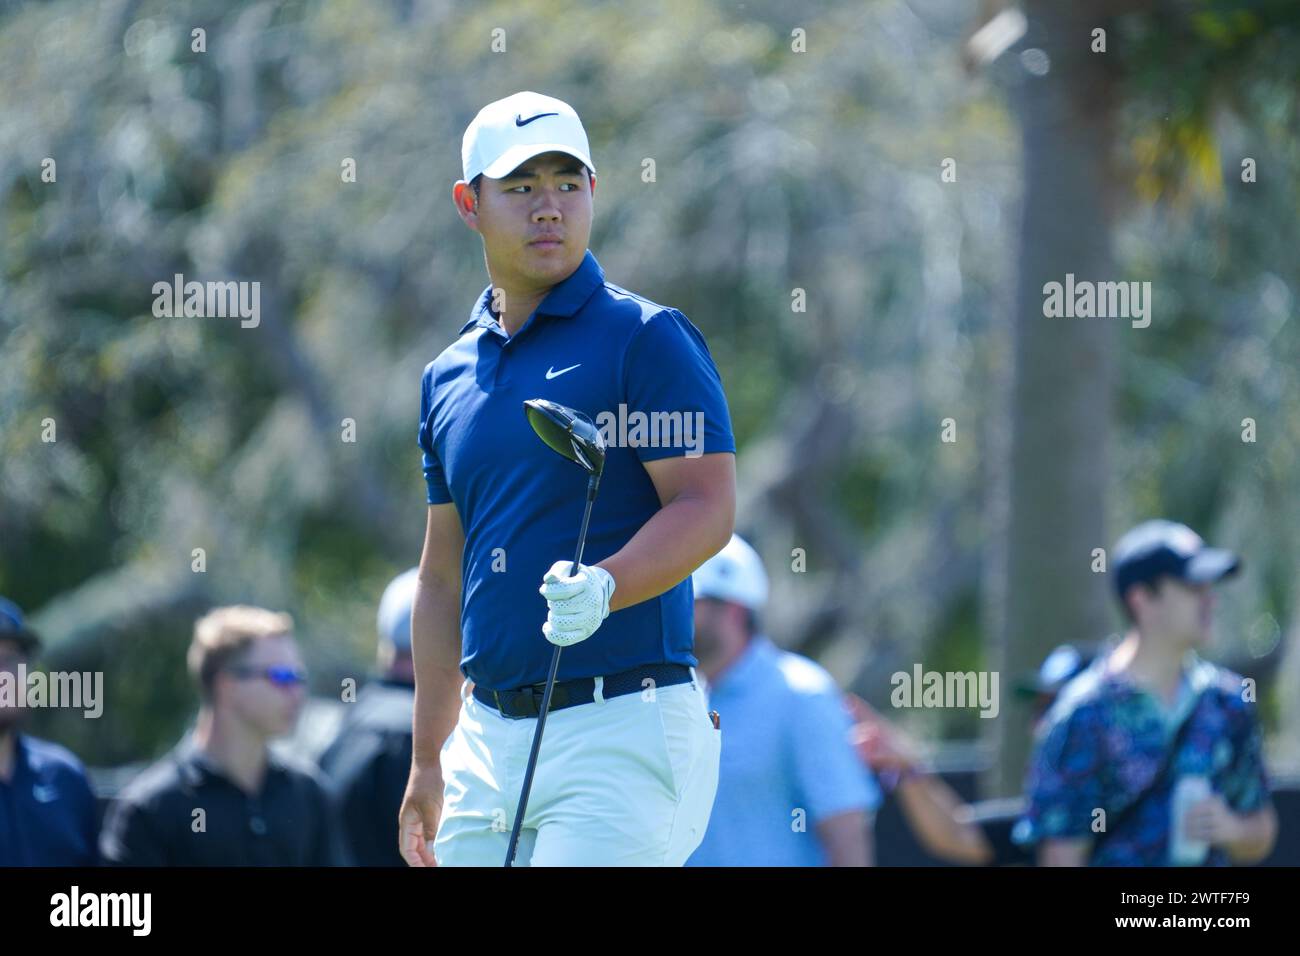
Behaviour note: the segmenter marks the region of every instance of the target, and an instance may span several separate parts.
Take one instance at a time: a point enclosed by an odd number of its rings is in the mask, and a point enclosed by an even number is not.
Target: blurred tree
[[[1273,64],[1280,47],[1294,74],[1300,8],[1275,2],[1166,4],[1121,0],[1086,6],[1027,0],[1028,33],[1017,51],[1025,181],[1019,251],[1009,466],[1004,473],[1005,575],[990,578],[992,603],[1006,610],[995,618],[1001,672],[1012,675],[1029,674],[1056,643],[1096,643],[1114,618],[1104,575],[1089,573],[1093,549],[1109,546],[1107,514],[1122,513],[1124,523],[1161,513],[1187,520],[1210,533],[1216,507],[1188,508],[1180,499],[1190,485],[1224,477],[1223,471],[1197,455],[1196,467],[1183,469],[1136,508],[1111,509],[1105,497],[1114,486],[1111,436],[1117,332],[1127,343],[1147,338],[1121,319],[1046,318],[1044,286],[1071,273],[1079,279],[1119,279],[1111,253],[1118,199],[1136,196],[1150,203],[1167,196],[1184,205],[1200,194],[1213,204],[1222,198],[1221,162],[1211,130],[1219,100],[1237,100]],[[1000,796],[1019,791],[1030,740],[1026,723],[1012,720],[993,727],[999,755],[988,787]],[[1134,171],[1128,184],[1115,163],[1119,150],[1116,131],[1125,97],[1154,114],[1131,138]],[[1183,336],[1196,329],[1180,312],[1173,282],[1154,282],[1158,329],[1176,322]],[[1226,424],[1213,429],[1228,448],[1241,446]]]
[[[1049,116],[1031,129],[1040,152],[1027,182],[1004,89],[963,72],[957,47],[976,9],[972,0],[820,3],[794,14],[782,3],[569,3],[180,0],[91,5],[59,0],[0,7],[0,589],[37,613],[57,661],[107,661],[129,681],[112,732],[77,735],[92,762],[148,752],[179,730],[191,693],[175,655],[188,638],[187,615],[214,602],[252,601],[294,612],[320,694],[369,664],[375,603],[388,577],[417,560],[424,510],[415,433],[420,369],[452,340],[486,279],[480,245],[450,207],[463,127],[486,101],[529,87],[565,98],[583,114],[601,173],[592,245],[612,281],[682,309],[704,332],[723,376],[741,452],[740,526],[767,558],[775,589],[769,630],[779,642],[813,654],[875,704],[888,703],[891,674],[921,660],[931,669],[994,667],[997,606],[981,588],[1008,544],[989,487],[1010,460],[999,381],[1011,357],[1013,299],[1023,311],[1034,272],[1104,255],[1154,284],[1176,323],[1118,337],[1114,410],[1108,455],[1077,467],[1113,490],[1105,516],[1092,489],[1051,485],[1065,465],[1049,433],[1051,421],[1102,438],[1075,355],[1093,356],[1104,330],[1042,323],[1022,345],[1016,496],[1050,512],[1053,493],[1092,501],[1057,530],[1090,547],[1106,543],[1103,524],[1166,509],[1250,549],[1253,570],[1224,605],[1231,641],[1267,645],[1294,620],[1299,353],[1293,333],[1297,195],[1296,50],[1272,13],[1253,28],[1190,16],[1219,6],[1174,5],[1118,18],[1108,108],[1123,169],[1101,185],[1126,209],[1094,248],[1038,207],[1015,217],[1022,195],[1103,160],[1095,143],[1057,171]],[[1212,191],[1145,144],[1194,85],[1224,170],[1254,155],[1261,180]],[[179,272],[190,278],[259,281],[262,322],[154,317],[152,285]],[[972,710],[913,715],[927,734],[970,737],[985,728]],[[1073,405],[1030,414],[1048,367],[1062,375]],[[1017,629],[1022,659],[1062,632],[1056,617],[1047,630]],[[1060,81],[1060,59],[1032,92],[1044,110]],[[1097,217],[1080,187],[1057,211]],[[1246,414],[1261,422],[1258,445],[1235,438]],[[58,182],[42,181],[44,159],[58,160]],[[506,30],[507,53],[492,52],[494,29]],[[44,419],[56,421],[58,441],[41,441]],[[208,31],[205,53],[190,45],[197,26]],[[206,571],[191,571],[194,548],[205,548]],[[945,158],[956,160],[956,182],[942,180]],[[343,442],[343,418],[356,422],[355,442]],[[1035,541],[1028,511],[1016,535]]]
[[[1096,641],[1109,620],[1104,576],[1091,572],[1092,549],[1105,546],[1105,499],[1110,471],[1110,434],[1116,319],[1046,317],[1043,299],[1047,282],[1066,283],[1068,274],[1089,282],[1114,277],[1111,240],[1115,200],[1113,154],[1115,145],[1116,77],[1111,61],[1089,51],[1088,36],[1097,12],[1083,6],[1031,0],[1024,5],[1029,27],[1020,57],[1022,71],[1019,91],[1024,179],[1016,287],[1008,487],[1006,573],[1000,584],[1005,605],[999,671],[1009,676],[1031,672],[1054,644]],[[1019,792],[1029,740],[1022,714],[1019,720],[999,720],[998,796]]]

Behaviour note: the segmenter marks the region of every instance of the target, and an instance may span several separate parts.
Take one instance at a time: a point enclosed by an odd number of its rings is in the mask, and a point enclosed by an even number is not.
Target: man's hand
[[[579,565],[576,574],[567,574],[573,562],[562,560],[554,563],[545,575],[539,591],[548,603],[548,617],[542,628],[545,638],[551,643],[564,647],[581,642],[591,636],[609,613],[609,604],[616,585],[611,574],[600,567]]]
[[[1184,834],[1189,839],[1207,842],[1213,846],[1227,847],[1240,841],[1243,836],[1243,828],[1240,818],[1229,807],[1221,795],[1213,794],[1190,806],[1187,811],[1184,820]]]
[[[414,867],[437,867],[437,861],[429,846],[436,836],[442,810],[444,785],[440,765],[422,769],[413,767],[399,813],[399,851],[408,865]]]
[[[916,746],[904,732],[893,726],[856,694],[846,693],[845,702],[855,720],[850,732],[850,740],[862,762],[875,772],[893,771],[902,774],[917,768],[918,759]]]

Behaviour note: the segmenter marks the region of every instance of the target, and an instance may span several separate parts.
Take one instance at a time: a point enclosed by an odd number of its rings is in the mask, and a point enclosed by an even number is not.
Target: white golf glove
[[[600,567],[579,565],[576,574],[570,576],[568,572],[572,564],[571,560],[562,560],[554,563],[545,575],[539,593],[546,598],[549,610],[547,619],[542,628],[544,637],[553,644],[564,647],[586,640],[596,631],[609,612],[609,602],[616,586],[612,575]]]

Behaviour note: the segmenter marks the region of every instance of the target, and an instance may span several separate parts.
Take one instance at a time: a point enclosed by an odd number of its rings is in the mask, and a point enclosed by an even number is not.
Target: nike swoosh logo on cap
[[[553,366],[549,368],[545,376],[547,380],[550,380],[576,368],[580,366],[581,362],[567,368],[557,371],[553,370]]]
[[[557,112],[537,114],[526,120],[523,119],[521,114],[517,114],[515,122],[517,127],[521,127],[527,125],[537,119],[547,116],[559,116]]]

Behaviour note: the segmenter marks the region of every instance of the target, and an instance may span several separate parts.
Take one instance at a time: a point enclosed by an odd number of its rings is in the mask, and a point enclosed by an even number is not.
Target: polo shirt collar
[[[189,786],[198,788],[215,777],[236,787],[224,770],[213,762],[200,750],[191,734],[188,734],[177,747],[175,755],[179,773],[182,778]],[[263,792],[269,778],[280,770],[280,763],[272,750],[268,746],[266,771],[263,780]]]
[[[551,289],[535,310],[540,315],[571,317],[579,311],[597,289],[604,285],[605,273],[589,248],[575,271]],[[489,284],[480,296],[468,322],[460,329],[460,335],[477,326],[487,328],[499,327],[497,321],[490,308],[493,287]]]

